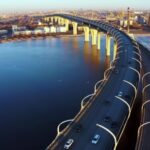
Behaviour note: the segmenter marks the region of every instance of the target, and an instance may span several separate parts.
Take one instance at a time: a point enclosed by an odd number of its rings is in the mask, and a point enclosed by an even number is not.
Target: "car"
[[[111,128],[116,128],[118,124],[116,121],[112,121],[111,126]]]
[[[72,145],[74,142],[74,140],[72,139],[68,139],[64,146],[64,149],[69,149]]]
[[[109,122],[110,120],[110,116],[107,115],[104,119],[104,122]]]
[[[119,72],[119,70],[117,69],[115,69],[115,74],[118,74]]]
[[[95,134],[92,140],[92,144],[97,144],[100,138],[100,135],[99,134]]]
[[[78,133],[80,133],[83,127],[82,124],[77,124],[74,129],[76,129],[74,130]]]
[[[120,91],[118,94],[118,97],[122,97],[123,96],[123,92]]]

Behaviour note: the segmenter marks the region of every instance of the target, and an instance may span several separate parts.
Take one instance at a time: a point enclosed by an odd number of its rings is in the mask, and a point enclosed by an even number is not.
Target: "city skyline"
[[[0,12],[16,12],[37,11],[44,10],[63,9],[91,9],[110,10],[115,10],[126,9],[127,7],[131,7],[133,9],[141,10],[139,9],[145,10],[149,10],[150,2],[150,1],[144,2],[141,0],[126,0],[122,1],[120,0],[110,1],[94,0],[90,1],[85,0],[79,1],[81,0],[71,0],[73,1],[66,0],[62,0],[58,2],[59,1],[46,0],[42,2],[39,0],[23,0],[19,1],[15,0],[6,0],[0,2],[1,9]]]

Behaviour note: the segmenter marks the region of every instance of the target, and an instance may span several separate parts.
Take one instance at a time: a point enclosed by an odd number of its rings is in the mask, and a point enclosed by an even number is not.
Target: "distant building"
[[[123,26],[124,24],[124,20],[120,20],[119,23],[120,26]]]
[[[148,26],[150,26],[150,13],[149,15],[148,22]]]
[[[142,15],[144,13],[141,11],[135,11],[134,14],[138,15]]]
[[[18,27],[17,25],[12,25],[12,32],[16,31]]]
[[[55,26],[51,26],[50,29],[50,33],[56,33],[56,27]]]
[[[128,23],[128,20],[126,19],[121,19],[123,20],[119,20],[119,22],[120,26],[125,27],[127,27]],[[131,21],[129,22],[132,27],[133,24],[133,20],[129,20]]]
[[[39,34],[44,34],[45,32],[43,28],[42,27],[40,28],[36,28],[36,29],[31,32],[36,35]]]
[[[140,24],[144,24],[146,22],[144,16],[140,15],[139,15],[135,17],[136,22]]]
[[[19,27],[16,25],[12,25],[12,34],[16,36],[17,35],[30,35],[31,33],[31,31],[27,30],[25,26],[21,26]]]
[[[26,26],[22,26],[18,27],[17,25],[12,25],[12,31],[19,31],[26,30]]]
[[[26,30],[26,26],[21,26],[17,27],[17,30],[20,31]]]
[[[13,35],[14,34],[15,35],[31,35],[32,32],[30,30],[27,30],[23,31],[14,31]]]
[[[50,28],[49,27],[45,27],[43,28],[44,32],[45,33],[50,33]]]
[[[56,27],[52,26],[50,27],[46,26],[48,27],[42,27],[36,28],[33,32],[33,34],[45,34],[52,33],[56,33]]]
[[[66,27],[64,26],[60,26],[56,27],[56,32],[58,33],[62,32],[66,32]]]
[[[4,35],[8,33],[8,30],[0,30],[0,35]]]
[[[38,25],[41,26],[42,24],[42,23],[39,19],[38,21]]]

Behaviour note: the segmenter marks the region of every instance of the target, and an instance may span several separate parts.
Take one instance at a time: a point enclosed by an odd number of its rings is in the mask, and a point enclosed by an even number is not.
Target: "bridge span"
[[[105,71],[104,78],[103,80],[97,82],[94,88],[94,92],[84,98],[81,102],[81,108],[77,115],[73,118],[69,118],[65,121],[59,124],[57,130],[57,135],[53,142],[48,145],[47,150],[60,150],[64,149],[65,142],[69,139],[73,139],[74,142],[71,148],[73,150],[107,150],[116,149],[119,141],[122,136],[123,132],[125,128],[131,113],[137,93],[137,88],[140,80],[141,64],[141,59],[140,50],[136,42],[125,33],[106,23],[101,21],[96,21],[90,20],[76,16],[67,15],[63,14],[56,14],[52,15],[48,15],[43,18],[47,21],[54,21],[64,25],[68,31],[70,22],[73,27],[73,34],[76,35],[77,33],[77,27],[78,25],[82,26],[85,34],[85,41],[87,42],[90,40],[89,35],[91,32],[92,40],[92,45],[97,45],[97,49],[100,49],[100,36],[102,32],[106,35],[106,56],[110,56],[110,37],[113,37],[115,41],[114,50],[114,59],[111,63],[109,69]],[[99,134],[100,138],[99,142],[95,145],[91,143],[91,140],[95,134]],[[67,124],[66,127],[61,130],[62,124]],[[80,126],[80,130],[76,129]]]

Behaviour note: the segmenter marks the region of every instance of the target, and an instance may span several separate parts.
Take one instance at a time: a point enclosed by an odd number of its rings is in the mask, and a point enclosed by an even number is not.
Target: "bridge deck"
[[[149,141],[150,137],[150,124],[143,126],[139,131],[139,135],[137,140],[136,149],[137,150],[150,150],[150,145]],[[143,64],[142,62],[143,68],[143,74],[150,72],[150,51],[149,51],[145,48],[142,46],[141,47],[142,56]],[[141,125],[145,123],[150,122],[150,102],[149,102],[144,105],[143,106],[143,110],[141,112]],[[149,100],[150,100],[150,88],[147,88],[144,93],[143,98],[143,102],[142,102],[143,104]],[[143,87],[149,84],[150,84],[150,74],[146,76],[145,76],[143,84]]]

